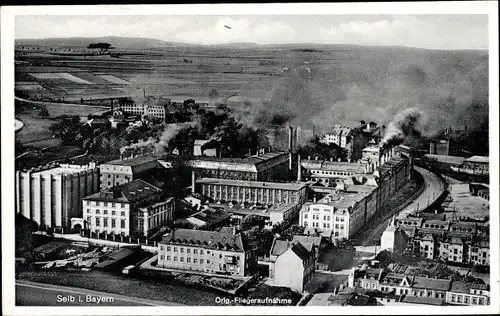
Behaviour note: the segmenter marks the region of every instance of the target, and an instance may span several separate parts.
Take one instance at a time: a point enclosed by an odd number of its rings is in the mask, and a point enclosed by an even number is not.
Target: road
[[[21,306],[180,306],[180,304],[175,304],[167,302],[156,301],[120,295],[101,292],[78,288],[55,285],[45,284],[20,280],[16,280],[16,305]]]
[[[445,183],[435,174],[423,168],[415,166],[414,168],[416,172],[420,173],[424,179],[425,187],[422,193],[411,203],[398,213],[401,214],[406,214],[412,211],[417,211],[423,209],[433,202],[444,192],[445,188]]]
[[[424,187],[422,192],[409,204],[399,211],[398,206],[405,204],[412,196],[416,190],[416,183],[413,181],[401,188],[398,193],[391,197],[391,200],[386,202],[382,205],[378,215],[373,218],[369,227],[364,227],[360,233],[358,233],[356,245],[365,246],[378,245],[383,232],[386,229],[393,215],[406,214],[416,210],[421,210],[438,198],[445,188],[445,185],[437,175],[425,169],[419,167],[415,167],[415,171],[422,175],[424,182]]]

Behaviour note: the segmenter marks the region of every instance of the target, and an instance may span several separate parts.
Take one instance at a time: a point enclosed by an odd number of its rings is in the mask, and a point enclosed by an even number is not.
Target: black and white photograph
[[[178,314],[261,314],[298,313],[342,314],[499,313],[498,58],[498,3],[482,1],[472,2],[427,3],[233,4],[30,7],[2,7],[2,220],[3,302],[7,315]]]

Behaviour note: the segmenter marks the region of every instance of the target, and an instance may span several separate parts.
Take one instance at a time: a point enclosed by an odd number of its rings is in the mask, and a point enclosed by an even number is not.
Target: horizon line
[[[203,47],[231,45],[238,44],[249,44],[257,46],[289,45],[322,45],[326,46],[331,45],[356,46],[360,47],[403,48],[442,51],[489,51],[489,47],[485,48],[430,48],[414,46],[396,45],[359,44],[345,43],[332,43],[310,42],[282,42],[270,43],[246,42],[242,41],[207,44],[184,42],[166,40],[146,37],[134,36],[105,35],[96,37],[88,36],[55,37],[33,38],[15,38],[14,41],[21,40],[37,41],[38,40],[59,40],[80,38],[85,39],[95,39],[111,37],[126,39],[135,39],[152,40],[167,43],[172,43]]]

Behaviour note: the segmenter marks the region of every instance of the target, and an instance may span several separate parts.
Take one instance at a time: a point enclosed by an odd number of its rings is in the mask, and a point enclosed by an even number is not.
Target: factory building
[[[289,155],[285,152],[270,152],[266,153],[261,153],[245,158],[227,158],[205,157],[197,157],[186,162],[187,167],[191,168],[194,174],[192,184],[194,184],[194,180],[198,178],[215,178],[236,180],[257,181],[274,181],[287,180],[289,173]]]
[[[345,238],[350,238],[377,212],[379,207],[378,192],[377,187],[359,185],[357,190],[360,192],[355,192],[356,188],[350,186],[348,191],[338,191],[325,197],[317,202],[308,202],[303,205],[299,215],[299,225],[308,228],[313,228],[319,232],[330,232],[334,240]]]
[[[168,159],[168,161],[159,157],[155,157],[154,155],[141,155],[135,156],[133,155],[129,157],[122,157],[122,158],[104,163],[99,166],[100,172],[100,190],[106,190],[114,186],[125,184],[138,179],[147,180],[154,169],[170,169],[174,170],[177,166],[177,161],[175,160]]]
[[[134,180],[134,181],[89,195],[82,199],[83,215],[88,229],[93,232],[129,236],[147,236],[152,233],[155,229],[171,223],[174,217],[175,206],[173,198],[165,201],[160,201],[162,190],[142,180]]]
[[[334,127],[332,131],[325,134],[320,141],[326,144],[335,144],[338,146],[347,150],[348,159],[357,160],[362,158],[362,150],[371,142],[377,143],[381,137],[381,128],[374,122],[366,123],[362,120],[360,125],[355,127],[348,127],[337,124]]]
[[[368,164],[345,162],[334,162],[333,159],[329,160],[311,160],[309,156],[308,159],[301,160],[301,180],[306,181],[311,181],[326,186],[336,186],[338,182],[342,182],[351,177],[366,174],[368,174]]]
[[[239,204],[243,203],[267,205],[272,205],[288,203],[297,203],[304,204],[306,197],[306,185],[302,183],[278,183],[270,182],[248,181],[208,178],[205,178],[195,181],[200,193],[216,201],[233,201]]]
[[[165,120],[168,112],[169,114],[169,107],[171,107],[171,99],[162,97],[157,98],[157,97],[150,96],[146,98],[144,103],[137,103],[131,100],[127,100],[127,102],[120,102],[119,105],[121,110],[126,113],[136,115],[145,116],[162,120]]]
[[[81,217],[81,198],[92,193],[99,191],[99,169],[95,163],[91,163],[87,165],[55,164],[38,168],[33,168],[29,170],[16,171],[15,191],[16,205],[17,212],[34,221],[42,227],[62,228],[68,230],[71,224],[71,218],[77,217]]]
[[[256,248],[248,244],[244,237],[240,232],[236,233],[232,228],[225,227],[219,232],[184,229],[176,229],[164,235],[162,240],[158,246],[158,267],[162,268],[177,269],[183,271],[197,271],[207,273],[225,274],[235,276],[248,276],[253,274],[257,266],[257,261]]]
[[[473,156],[464,160],[463,164],[463,168],[466,171],[472,172],[474,174],[489,174],[489,157],[485,156]]]

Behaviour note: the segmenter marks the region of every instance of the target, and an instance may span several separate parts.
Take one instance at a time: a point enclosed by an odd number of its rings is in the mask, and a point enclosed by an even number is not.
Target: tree
[[[42,117],[43,118],[48,118],[50,115],[48,111],[45,107],[40,108],[37,112],[38,116]]]
[[[263,227],[264,225],[264,220],[262,217],[254,215],[247,215],[240,223],[240,227],[242,231],[245,231],[250,229],[254,227],[255,226]]]
[[[258,246],[257,251],[258,255],[268,255],[272,245],[274,238],[274,236],[272,232],[266,229],[256,226],[253,227],[253,228],[244,232],[245,236],[251,244],[254,244]]]
[[[287,240],[292,240],[294,236],[302,236],[304,233],[305,228],[303,226],[293,225],[286,229],[281,233],[281,237]]]
[[[49,128],[55,137],[60,138],[64,144],[73,144],[79,131],[81,126],[80,121],[80,116],[68,116],[64,115],[59,117],[59,121],[51,125]]]

